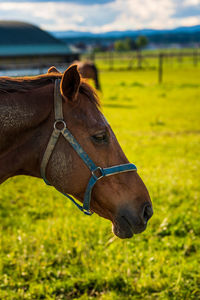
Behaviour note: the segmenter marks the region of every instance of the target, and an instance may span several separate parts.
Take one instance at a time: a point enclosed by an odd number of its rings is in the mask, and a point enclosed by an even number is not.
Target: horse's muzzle
[[[113,224],[113,231],[115,235],[122,239],[128,238],[132,238],[133,234],[137,234],[143,232],[146,228],[148,220],[150,219],[153,214],[153,210],[151,204],[149,203],[145,203],[141,209],[140,212],[137,213],[127,208],[124,208],[120,209],[117,215]]]

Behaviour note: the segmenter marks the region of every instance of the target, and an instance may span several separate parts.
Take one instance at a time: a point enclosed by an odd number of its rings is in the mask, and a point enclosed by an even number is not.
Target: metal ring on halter
[[[93,177],[97,180],[102,179],[100,178],[104,177],[104,175],[103,171],[101,167],[97,167],[96,169],[91,172]],[[96,176],[95,172],[96,172],[99,171],[101,175],[99,175],[97,174]]]
[[[66,124],[64,120],[56,120],[54,123],[54,129],[61,131],[65,129],[66,128]],[[59,124],[60,123],[64,126],[60,129],[56,127],[58,126],[55,125]]]

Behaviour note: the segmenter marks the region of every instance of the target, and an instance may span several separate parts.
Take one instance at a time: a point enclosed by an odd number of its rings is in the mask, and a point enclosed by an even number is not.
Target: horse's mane
[[[47,74],[29,77],[0,77],[0,93],[5,93],[7,94],[21,92],[21,93],[30,91],[34,88],[39,88],[55,82],[56,79],[62,77],[62,74],[48,74],[47,72]],[[81,81],[79,91],[82,94],[86,95],[88,99],[94,103],[98,108],[100,105],[99,99],[94,89],[82,78],[81,77]]]

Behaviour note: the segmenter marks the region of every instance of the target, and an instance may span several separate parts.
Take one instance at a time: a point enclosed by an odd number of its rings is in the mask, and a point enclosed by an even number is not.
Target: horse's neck
[[[19,174],[26,174],[36,176],[38,176],[38,171],[37,160],[39,159],[40,149],[42,145],[41,139],[42,135],[42,125],[49,115],[52,107],[49,102],[53,101],[51,89],[47,87],[30,91],[26,93],[16,93],[0,95],[0,183],[12,176]]]

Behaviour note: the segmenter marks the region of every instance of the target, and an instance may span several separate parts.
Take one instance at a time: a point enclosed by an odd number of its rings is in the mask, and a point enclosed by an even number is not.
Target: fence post
[[[113,56],[113,52],[111,51],[109,51],[109,69],[110,71],[113,70],[113,63],[114,65]]]
[[[95,62],[95,52],[93,50],[90,55],[90,59],[94,64]]]
[[[142,55],[140,50],[138,50],[137,53],[138,65],[138,69],[141,69],[142,67]]]
[[[158,57],[158,83],[161,84],[163,80],[163,55],[161,52]]]
[[[195,67],[197,66],[198,62],[198,51],[199,50],[195,49],[193,51],[193,63]]]
[[[180,65],[182,62],[182,54],[181,50],[178,54],[178,59],[177,59]]]

